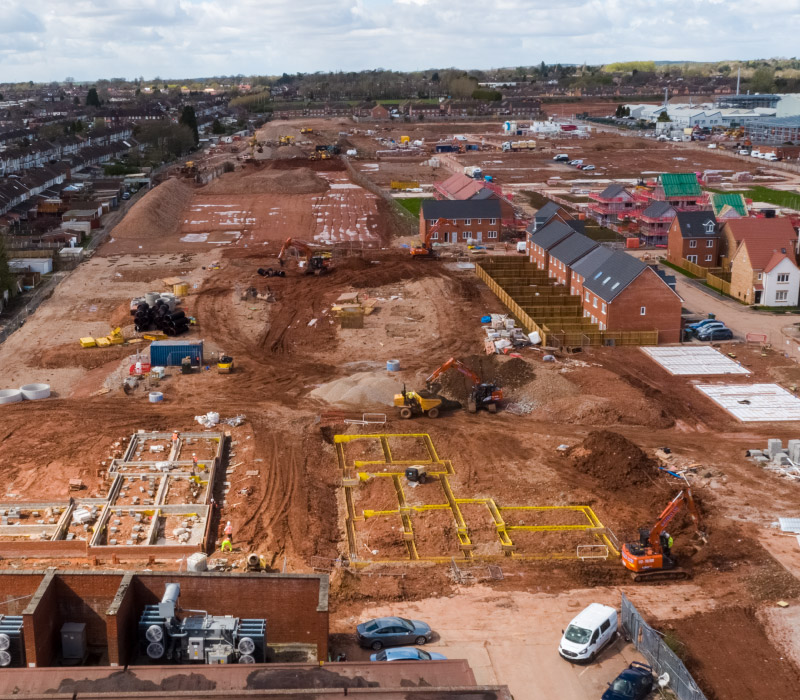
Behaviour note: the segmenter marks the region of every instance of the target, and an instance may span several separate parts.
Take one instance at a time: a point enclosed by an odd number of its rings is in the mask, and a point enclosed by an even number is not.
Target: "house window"
[[[713,258],[713,256],[711,255],[706,255],[705,257],[705,261],[708,262],[712,262]]]
[[[776,301],[786,301],[788,297],[788,291],[784,290],[785,291],[777,291],[775,297]]]
[[[493,219],[490,220],[490,224],[492,225],[496,225],[497,220],[493,218]]]
[[[464,221],[464,225],[466,226],[470,226],[471,224],[471,220],[469,219],[465,219]]]
[[[689,244],[689,247],[692,248],[696,248],[697,246],[697,241],[695,240],[691,240]]]
[[[760,282],[761,281],[763,277],[763,273],[760,273],[759,271],[757,278]]]
[[[465,232],[462,232],[462,238],[465,242],[468,239],[469,235],[467,231],[463,231]]]
[[[714,241],[712,240],[707,240],[706,245],[707,248],[713,248],[714,246]]]
[[[696,255],[689,255],[688,257],[687,255],[687,260],[692,263],[697,263],[698,256]]]
[[[439,234],[438,236],[438,232],[434,232],[431,236],[431,239],[434,240],[438,240]]]
[[[640,315],[642,316],[646,315],[646,308],[647,307],[643,306],[641,307],[640,308]]]
[[[476,220],[477,225],[478,224],[481,224],[481,221],[483,220],[480,219]]]
[[[585,293],[585,300],[588,302],[590,299],[590,295],[588,291],[586,292]]]
[[[495,230],[493,231],[488,231],[488,238],[491,239],[496,239],[497,237],[497,231]]]
[[[593,299],[593,307],[596,308],[597,308],[598,304],[598,298],[595,296]]]
[[[789,281],[789,274],[787,273],[782,273],[777,275],[777,282],[780,283],[788,283]]]
[[[606,311],[606,303],[602,303],[601,308],[602,311],[605,315]]]

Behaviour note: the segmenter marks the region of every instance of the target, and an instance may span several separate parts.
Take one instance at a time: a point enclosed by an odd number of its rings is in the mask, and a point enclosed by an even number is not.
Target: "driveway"
[[[762,311],[756,311],[733,300],[722,297],[706,287],[698,280],[691,280],[675,272],[677,280],[676,290],[684,301],[684,307],[695,313],[704,314],[713,313],[731,329],[737,338],[744,339],[747,333],[756,333],[765,334],[769,342],[776,348],[781,347],[785,340],[781,332],[782,328],[800,322],[800,314],[779,314]],[[671,270],[667,269],[668,273],[673,274]]]
[[[358,622],[375,617],[394,615],[423,620],[430,624],[437,636],[424,648],[442,653],[449,659],[467,659],[479,684],[507,684],[515,700],[539,700],[546,698],[565,700],[597,700],[620,671],[633,660],[645,661],[637,651],[620,637],[604,650],[592,665],[574,665],[562,659],[557,650],[562,633],[572,618],[591,602],[600,602],[619,608],[619,593],[605,589],[594,591],[580,591],[557,595],[522,593],[499,593],[490,588],[477,585],[459,591],[457,596],[431,598],[415,602],[405,602],[369,607],[356,619],[337,620],[334,631],[343,633],[352,630]],[[368,659],[370,652],[352,645],[345,648],[349,661]]]

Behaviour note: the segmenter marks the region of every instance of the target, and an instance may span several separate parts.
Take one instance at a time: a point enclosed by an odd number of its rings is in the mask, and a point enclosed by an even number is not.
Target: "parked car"
[[[577,159],[573,160],[570,160],[568,164],[572,166],[578,166],[583,164],[583,160],[581,159]]]
[[[761,157],[765,160],[770,161],[777,161],[781,159],[774,153],[766,153]]]
[[[376,651],[380,650],[387,646],[400,646],[410,644],[423,645],[430,640],[432,633],[430,626],[424,622],[417,620],[411,620],[399,617],[385,617],[375,619],[359,624],[356,631],[359,645],[365,648],[371,648]]]
[[[727,328],[722,322],[714,324],[709,324],[705,326],[697,332],[696,337],[701,340],[707,340],[709,335],[712,331]]]
[[[568,162],[570,159],[568,154],[558,154],[552,158],[554,159],[552,160],[559,162]]]
[[[590,164],[584,166],[582,166],[582,170],[586,171],[590,171],[595,170],[595,166]]]
[[[600,700],[642,700],[650,694],[653,686],[653,678],[652,669],[649,665],[634,661],[626,669],[622,671],[603,694]]]
[[[122,200],[128,200],[131,198],[131,194],[127,191],[122,194]]]
[[[721,323],[718,319],[714,318],[707,318],[700,321],[687,325],[686,328],[689,332],[695,333],[705,326],[712,323]]]
[[[677,137],[672,137],[672,141],[675,142],[681,142],[682,140],[681,138],[676,136]]]
[[[699,336],[699,339],[705,341],[714,341],[733,340],[733,333],[728,327],[724,327],[722,328],[716,328],[711,330],[706,334]]]
[[[738,154],[743,155],[750,155],[750,150],[746,149],[740,149],[738,152]]]
[[[376,661],[435,660],[446,660],[445,656],[441,654],[433,652],[429,652],[415,647],[400,647],[393,649],[383,650],[371,655],[369,660]]]
[[[614,608],[597,603],[592,603],[575,617],[564,632],[558,650],[563,659],[573,662],[592,662],[600,651],[616,637],[618,626],[618,617],[617,612]]]

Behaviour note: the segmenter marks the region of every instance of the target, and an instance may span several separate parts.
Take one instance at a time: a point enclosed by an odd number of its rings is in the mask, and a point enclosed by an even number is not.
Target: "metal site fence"
[[[630,638],[637,650],[643,655],[658,677],[668,674],[668,686],[675,694],[678,700],[707,700],[704,695],[683,663],[678,657],[667,645],[661,635],[647,624],[635,607],[624,594],[622,594],[621,611],[621,623],[626,635]]]

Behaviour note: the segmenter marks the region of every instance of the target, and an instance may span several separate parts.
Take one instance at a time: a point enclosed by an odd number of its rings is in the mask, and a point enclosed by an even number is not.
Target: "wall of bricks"
[[[679,297],[669,289],[652,269],[647,269],[632,282],[608,307],[608,330],[659,330],[658,344],[679,342],[681,334],[681,302]],[[645,315],[639,314],[642,306],[646,307]]]
[[[0,600],[32,595],[22,602],[24,609],[14,611],[23,615],[27,662],[29,666],[51,666],[60,664],[60,629],[64,622],[86,622],[88,646],[107,656],[109,665],[124,665],[132,662],[137,652],[137,622],[145,605],[160,602],[167,583],[176,582],[181,585],[180,606],[187,609],[206,610],[211,614],[267,619],[267,642],[276,644],[295,643],[316,645],[318,658],[323,661],[327,659],[329,626],[328,609],[328,577],[324,575],[258,574],[81,572],[49,570],[45,572],[0,573]]]

